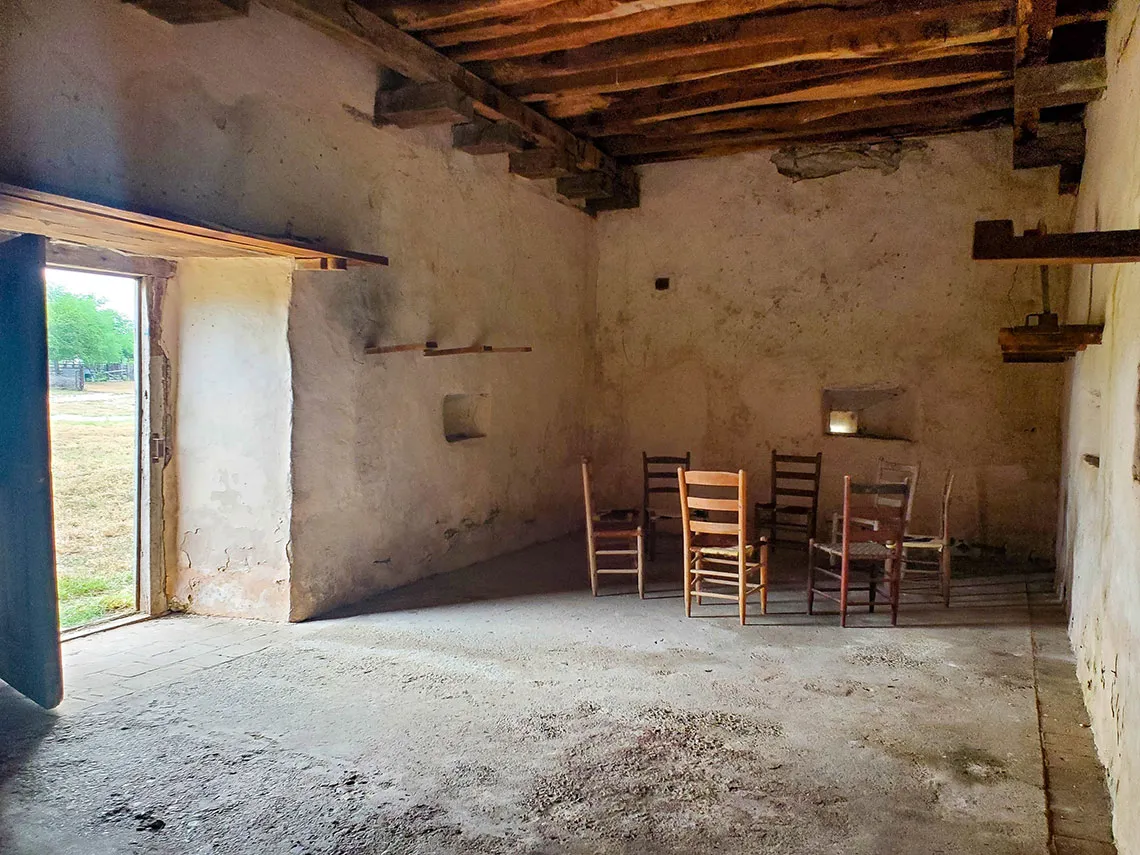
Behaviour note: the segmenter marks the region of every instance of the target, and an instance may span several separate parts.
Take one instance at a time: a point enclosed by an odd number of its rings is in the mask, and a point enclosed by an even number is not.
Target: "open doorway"
[[[131,614],[139,610],[139,483],[140,479],[138,355],[140,351],[138,313],[140,280],[134,277],[50,266],[46,267],[51,462],[60,629],[65,631]]]

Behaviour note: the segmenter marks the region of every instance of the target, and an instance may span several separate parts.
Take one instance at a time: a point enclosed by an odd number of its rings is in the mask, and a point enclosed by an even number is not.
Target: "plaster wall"
[[[1105,322],[1103,345],[1089,348],[1075,360],[1069,377],[1063,487],[1062,527],[1058,550],[1061,577],[1071,602],[1071,636],[1100,757],[1107,768],[1115,807],[1114,830],[1121,855],[1140,854],[1140,481],[1140,447],[1137,436],[1140,413],[1140,265],[1100,265],[1093,269],[1090,295],[1088,267],[1075,269],[1069,315],[1080,322],[1092,308],[1092,322]],[[1140,228],[1140,44],[1134,36],[1140,5],[1136,0],[1121,0],[1113,9],[1108,38],[1109,84],[1103,99],[1090,106],[1087,121],[1087,151],[1074,228],[1083,231]],[[1085,455],[1099,456],[1099,467],[1085,461]]]
[[[1061,372],[1057,366],[1003,366],[996,341],[997,329],[1039,309],[1039,287],[1032,271],[976,264],[970,260],[974,220],[1014,218],[1021,227],[1044,219],[1054,229],[1067,229],[1072,201],[1056,196],[1056,170],[1011,171],[1009,133],[987,132],[931,140],[924,149],[907,154],[892,175],[865,169],[798,183],[779,175],[766,153],[643,168],[641,208],[599,219],[598,334],[599,420],[593,445],[606,460],[596,469],[617,502],[640,494],[640,451],[659,454],[693,452],[696,467],[749,470],[752,498],[768,497],[770,452],[823,453],[822,511],[840,507],[843,474],[873,478],[878,458],[921,463],[913,528],[935,532],[945,471],[952,467],[956,475],[951,528],[955,537],[1025,553],[1052,556],[1059,469]],[[911,443],[824,436],[821,390],[870,384],[896,385],[910,390],[915,414]],[[669,290],[655,290],[655,277],[670,277]]]
[[[178,446],[166,478],[168,556],[180,556],[168,584],[174,601],[194,611],[253,614],[300,619],[383,588],[564,533],[581,523],[575,464],[584,440],[594,278],[593,221],[552,197],[549,186],[508,175],[505,155],[477,158],[450,149],[450,129],[377,129],[369,123],[378,72],[374,65],[301,24],[253,3],[249,18],[177,29],[117,0],[13,0],[0,4],[0,174],[5,180],[138,209],[155,209],[253,231],[315,238],[328,245],[389,255],[391,267],[298,275],[294,295],[283,280],[228,278],[221,267],[183,263],[166,308],[163,335],[172,364]],[[204,459],[209,431],[224,458],[267,440],[263,493],[271,498],[258,520],[229,520],[230,498],[244,499],[248,466]],[[444,394],[488,393],[492,423],[487,438],[447,445],[439,410]],[[445,346],[486,343],[535,346],[534,354],[426,359],[411,354],[365,358],[364,345],[432,339]],[[266,554],[247,558],[274,590],[263,604],[229,585],[222,541],[244,550],[256,530]],[[291,364],[295,397],[292,428],[283,418]],[[257,337],[259,365],[230,336]],[[292,472],[293,508],[278,491]],[[253,309],[267,311],[265,326],[253,323]],[[254,394],[252,413],[236,389]],[[244,372],[266,371],[262,386]],[[283,550],[292,537],[291,570]]]
[[[165,515],[175,546],[167,554],[166,595],[171,609],[285,621],[289,609],[291,489],[290,466],[292,403],[290,356],[286,340],[292,268],[288,260],[183,260],[164,302],[177,315],[176,336],[166,342],[178,368],[173,395],[173,488]]]

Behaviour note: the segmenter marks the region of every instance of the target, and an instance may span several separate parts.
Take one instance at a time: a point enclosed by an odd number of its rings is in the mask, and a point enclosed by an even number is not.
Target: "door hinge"
[[[152,433],[150,440],[150,454],[152,462],[166,465],[170,460],[172,451],[166,437],[161,436],[156,433]]]

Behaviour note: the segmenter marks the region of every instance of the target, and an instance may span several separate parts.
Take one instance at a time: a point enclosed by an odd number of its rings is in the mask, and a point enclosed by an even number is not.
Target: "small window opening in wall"
[[[916,416],[915,396],[903,388],[895,386],[863,386],[864,387],[828,388],[823,390],[824,431],[828,435],[909,441],[913,439]]]
[[[486,394],[453,394],[444,396],[443,405],[443,428],[446,441],[452,443],[485,437],[489,429],[490,411],[490,396]]]

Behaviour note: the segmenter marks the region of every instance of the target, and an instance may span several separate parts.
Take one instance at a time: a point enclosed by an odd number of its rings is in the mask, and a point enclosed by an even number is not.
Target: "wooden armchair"
[[[599,575],[636,575],[639,596],[644,598],[644,555],[643,526],[637,509],[624,509],[601,511],[596,510],[593,501],[589,459],[584,457],[581,462],[585,507],[588,563],[591,588],[594,597],[598,594]]]
[[[656,558],[656,545],[657,523],[663,520],[681,520],[681,514],[679,504],[670,503],[670,508],[652,507],[653,496],[661,494],[676,496],[679,491],[676,479],[676,468],[690,469],[691,463],[691,452],[686,452],[684,457],[664,456],[649,456],[643,450],[643,493],[642,514],[647,534],[648,556],[651,561]]]
[[[750,544],[747,535],[746,472],[693,471],[678,468],[677,473],[683,524],[684,554],[684,597],[686,616],[691,616],[692,599],[695,594],[699,605],[705,597],[737,600],[740,623],[746,624],[748,596],[760,592],[761,612],[767,614],[768,572],[768,545],[765,538]],[[707,585],[733,589],[733,593],[706,590]],[[692,494],[693,487],[702,492],[723,494],[704,496]],[[707,518],[697,519],[693,511],[702,511]]]
[[[757,532],[768,530],[767,540],[773,548],[777,545],[805,548],[816,533],[822,460],[822,452],[812,456],[783,455],[773,450],[771,465],[771,501],[755,504],[755,528]]]
[[[845,627],[850,599],[849,595],[857,573],[866,573],[867,606],[870,612],[874,611],[877,593],[884,592],[891,607],[891,625],[897,624],[906,510],[909,491],[907,484],[856,484],[848,474],[844,479],[844,499],[840,540],[834,543],[809,543],[808,580],[808,613],[812,614],[816,595],[839,602],[841,626]],[[838,587],[816,584],[819,576],[838,581]],[[838,557],[839,570],[833,565]]]

